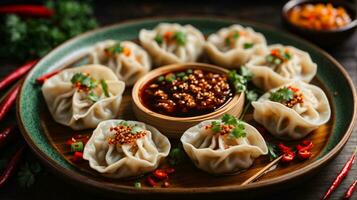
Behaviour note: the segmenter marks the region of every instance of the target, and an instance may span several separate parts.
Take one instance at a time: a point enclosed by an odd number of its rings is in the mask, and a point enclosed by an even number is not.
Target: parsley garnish
[[[163,36],[158,34],[157,34],[154,39],[159,45],[163,43]]]
[[[105,80],[101,80],[101,82],[100,80],[101,86],[106,97],[109,97],[110,96],[108,90],[108,86]]]
[[[221,128],[221,123],[218,121],[212,121],[211,123],[212,127],[211,130],[216,133],[220,132]]]
[[[52,0],[46,0],[45,2],[46,6],[54,10],[54,16],[50,18],[35,18],[21,17],[18,15],[13,14],[3,15],[0,21],[0,44],[0,57],[9,58],[19,60],[28,60],[34,58],[38,58],[42,57],[55,47],[67,40],[85,31],[90,30],[96,27],[97,23],[93,15],[91,4],[87,3],[89,1],[62,0],[58,1]]]
[[[144,129],[138,126],[133,126],[131,130],[131,133],[136,134],[144,130]]]
[[[181,31],[176,31],[175,33],[174,31],[173,38],[176,42],[178,45],[183,46],[186,44],[187,38],[185,33]]]
[[[165,80],[165,77],[163,76],[159,76],[157,79],[158,82],[161,82]]]
[[[41,165],[37,162],[33,162],[31,163],[27,162],[22,166],[21,166],[19,171],[18,174],[18,182],[21,187],[28,188],[34,184],[37,173],[38,175],[42,170]]]
[[[279,102],[288,101],[292,99],[293,99],[294,95],[294,92],[288,88],[286,87],[282,87],[284,88],[281,88],[276,91],[271,93],[269,99],[272,101]]]
[[[73,84],[77,84],[78,83],[82,85],[83,86],[87,87],[88,89],[92,89],[96,87],[98,85],[94,82],[96,81],[88,75],[87,75],[83,73],[76,73],[76,75],[75,73],[71,79],[71,83]]]
[[[184,161],[185,159],[185,155],[181,148],[177,147],[176,148],[172,148],[170,152],[168,157],[168,161],[171,166],[175,166]]]
[[[243,124],[239,124],[239,125],[232,129],[231,134],[230,132],[230,136],[235,138],[246,137],[246,133],[244,129],[245,129],[244,125]]]
[[[244,43],[243,48],[245,49],[249,49],[253,47],[255,45],[252,43]]]
[[[235,126],[239,124],[239,122],[237,118],[232,115],[226,114],[224,114],[221,118],[222,122],[227,125],[233,125]]]
[[[88,99],[92,101],[92,102],[96,102],[100,99],[99,98],[92,90],[88,95]]]
[[[108,48],[107,47],[107,51],[111,54],[110,55],[114,56],[113,55],[122,53],[124,49],[122,45],[121,46],[121,42],[117,41],[119,42],[116,43],[112,46]]]

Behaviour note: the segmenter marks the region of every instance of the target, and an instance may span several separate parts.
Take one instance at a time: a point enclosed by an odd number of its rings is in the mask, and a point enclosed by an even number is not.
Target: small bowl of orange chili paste
[[[286,3],[283,9],[283,20],[285,25],[292,31],[317,43],[322,46],[331,46],[340,43],[348,38],[353,34],[357,26],[356,13],[356,7],[346,1],[340,0],[325,1],[321,0],[293,0]]]
[[[228,79],[228,70],[212,65],[200,63],[186,63],[184,64],[174,64],[158,68],[150,72],[143,77],[134,85],[132,93],[133,103],[133,108],[135,115],[139,120],[154,126],[163,133],[171,137],[176,138],[180,137],[185,130],[203,120],[219,118],[222,115],[226,113],[237,116],[241,113],[244,102],[244,94],[236,93],[234,88],[230,83]]]

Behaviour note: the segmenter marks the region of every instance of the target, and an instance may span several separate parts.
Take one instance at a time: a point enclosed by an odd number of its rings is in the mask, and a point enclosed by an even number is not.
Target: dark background
[[[224,16],[242,20],[248,20],[270,25],[285,31],[281,24],[281,9],[285,1],[276,0],[274,1],[225,1],[221,0],[211,1],[171,1],[167,0],[153,1],[121,1],[99,0],[94,2],[95,15],[101,26],[120,22],[124,20],[138,18],[160,16],[187,16],[191,15],[202,16]],[[0,200],[19,199],[80,199],[103,199],[103,197],[90,191],[86,191],[79,188],[62,180],[50,172],[41,174],[37,179],[35,185],[28,189],[19,188],[14,180],[10,181],[5,187],[0,189]],[[351,155],[357,144],[357,131],[355,128],[353,133],[347,144],[338,156],[309,180],[292,188],[283,190],[270,195],[266,195],[261,199],[320,199],[341,168]],[[357,34],[355,33],[352,37],[343,44],[325,49],[343,65],[349,73],[352,78],[355,85],[357,84]],[[331,199],[341,199],[348,187],[357,177],[357,166],[354,165],[348,176],[343,182],[336,192],[332,195]],[[10,60],[0,60],[0,78],[4,76],[16,67]],[[9,2],[27,2],[25,1],[17,1],[1,0],[0,4],[5,4]],[[238,195],[230,195],[229,199],[239,199]],[[353,196],[357,200],[357,193]]]

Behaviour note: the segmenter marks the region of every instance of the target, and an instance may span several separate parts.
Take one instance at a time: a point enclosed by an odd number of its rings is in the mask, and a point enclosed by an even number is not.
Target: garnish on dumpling
[[[204,37],[200,31],[194,27],[190,25],[182,25],[174,23],[173,24],[167,23],[161,23],[152,30],[142,29],[139,34],[139,39],[143,47],[148,51],[152,58],[155,64],[159,66],[161,65],[196,61],[199,56],[201,55],[203,47],[205,41]]]
[[[244,64],[254,55],[263,55],[266,50],[266,41],[263,35],[254,31],[252,28],[248,27],[245,28],[239,25],[232,25],[232,26],[225,28],[220,29],[217,33],[212,34],[209,36],[205,45],[205,49],[209,57],[212,61],[218,65],[229,68],[237,68]]]
[[[83,155],[84,159],[89,161],[90,167],[103,174],[104,176],[112,178],[121,178],[141,175],[154,170],[158,167],[160,163],[169,153],[171,146],[169,140],[156,129],[153,127],[137,121],[111,120],[108,120],[100,123],[85,146]]]
[[[57,74],[46,80],[42,88],[42,92],[48,107],[52,115],[56,122],[69,126],[74,129],[77,130],[96,127],[99,122],[105,120],[113,118],[118,115],[119,107],[122,99],[122,95],[125,88],[124,82],[120,81],[110,69],[100,65],[88,65],[64,70]]]
[[[130,41],[123,41],[108,40],[96,43],[90,53],[90,63],[101,64],[106,66],[113,70],[117,77],[128,85],[132,85],[141,77],[151,69],[151,60],[147,52],[143,48],[136,44]]]
[[[254,127],[238,119],[231,115],[226,114],[219,120],[210,120],[204,121],[186,131],[181,137],[181,141],[186,152],[196,166],[201,169],[210,173],[216,174],[229,173],[233,173],[250,167],[253,163],[255,158],[267,154],[267,147],[263,137],[260,134]]]
[[[279,138],[288,140],[301,139],[320,126],[326,123],[330,118],[331,112],[328,100],[323,90],[316,86],[305,83],[301,81],[293,82],[277,88],[273,89],[262,96],[256,101],[252,103],[254,110],[254,119],[263,125],[268,129],[271,134]]]
[[[310,56],[308,53],[291,46],[283,46],[278,44],[269,46],[269,52],[262,56],[254,56],[246,65],[249,70],[254,74],[252,81],[258,87],[264,90],[269,90],[280,86],[293,81],[299,81],[310,82],[316,74],[317,70],[317,65],[312,61]]]

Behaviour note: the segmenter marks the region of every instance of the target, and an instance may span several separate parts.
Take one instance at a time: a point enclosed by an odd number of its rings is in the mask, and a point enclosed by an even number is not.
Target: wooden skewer
[[[255,174],[251,177],[241,184],[241,186],[246,185],[252,182],[263,175],[265,172],[278,162],[279,162],[282,157],[283,156],[281,156],[277,158],[271,162],[262,169]]]

